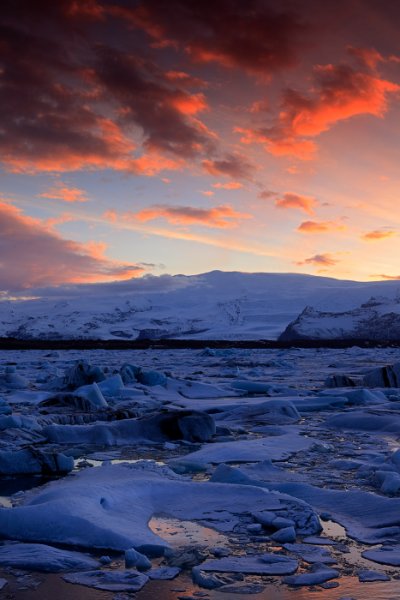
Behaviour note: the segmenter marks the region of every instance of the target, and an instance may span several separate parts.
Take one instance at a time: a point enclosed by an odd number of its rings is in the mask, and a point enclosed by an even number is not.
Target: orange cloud
[[[292,208],[301,210],[311,215],[315,213],[314,209],[317,203],[316,199],[312,197],[305,196],[290,192],[286,192],[281,199],[280,198],[275,201],[275,206],[282,209],[290,209]],[[311,223],[310,221],[305,223]]]
[[[324,233],[331,231],[344,230],[346,226],[330,221],[319,221],[321,222],[313,221],[303,221],[296,230],[302,233],[309,233],[313,234]]]
[[[241,142],[247,144],[256,142],[263,144],[266,150],[276,156],[293,156],[302,160],[312,160],[316,150],[316,143],[311,139],[328,130],[338,122],[360,115],[370,115],[382,118],[387,111],[389,95],[400,91],[400,86],[381,77],[375,68],[381,59],[379,54],[372,51],[351,51],[359,63],[357,67],[353,67],[346,63],[321,65],[315,66],[309,96],[294,89],[288,89],[284,92],[281,109],[277,118],[271,126],[256,129],[248,128],[237,128],[236,131],[243,134]]]
[[[243,186],[244,185],[239,182],[233,181],[231,182],[221,183],[219,182],[211,185],[215,188],[217,189],[234,190],[242,188]]]
[[[326,253],[321,254],[317,254],[301,261],[294,263],[299,266],[307,265],[311,265],[327,267],[335,266],[340,261],[334,258],[332,254]]]
[[[222,229],[236,227],[241,220],[253,218],[251,214],[239,212],[228,205],[223,205],[207,209],[197,208],[186,206],[155,205],[155,206],[143,210],[133,215],[137,221],[145,222],[159,218],[164,218],[170,223],[177,225],[202,225],[209,228],[218,228]]]
[[[84,244],[62,238],[49,227],[49,223],[24,215],[17,207],[0,201],[0,246],[2,259],[0,263],[0,290],[14,290],[69,283],[96,282],[128,279],[142,274],[144,270],[142,266],[109,259],[104,254],[106,246],[100,242]]]
[[[171,100],[171,105],[175,107],[178,111],[184,115],[193,115],[204,110],[208,107],[205,97],[202,93],[190,95],[181,93],[176,95],[176,97]]]
[[[362,239],[366,241],[375,241],[387,238],[392,237],[397,234],[397,232],[392,230],[373,230],[362,235]]]
[[[214,196],[215,194],[215,192],[211,190],[204,190],[206,191],[201,191],[200,193],[205,196],[210,197]]]
[[[50,188],[45,192],[39,194],[39,197],[54,199],[72,203],[77,202],[84,202],[88,201],[87,193],[83,190],[78,188],[73,187],[69,187],[61,182],[57,182],[52,188]]]

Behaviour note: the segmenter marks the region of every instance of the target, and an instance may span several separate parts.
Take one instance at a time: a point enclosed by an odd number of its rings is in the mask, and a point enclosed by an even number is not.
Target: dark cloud
[[[299,266],[308,265],[312,265],[326,267],[334,266],[340,261],[334,258],[331,254],[327,253],[317,254],[296,263]]]
[[[235,154],[229,154],[220,159],[210,160],[204,160],[202,164],[205,171],[210,174],[216,176],[224,175],[236,179],[252,179],[255,168],[243,155]]]
[[[116,9],[117,13],[129,23],[146,31],[157,44],[182,48],[194,62],[205,63],[215,63],[226,68],[240,68],[259,75],[266,76],[278,70],[291,67],[297,62],[299,51],[306,44],[305,38],[310,32],[301,15],[286,7],[271,0],[216,0],[211,3],[182,0],[171,0],[167,3],[162,0],[145,0],[131,7]]]
[[[108,6],[92,1],[63,0],[55,3],[40,0],[34,3],[18,0],[11,2],[6,1],[0,8],[0,92],[0,159],[8,170],[25,172],[107,168],[152,174],[164,168],[177,168],[177,161],[213,154],[215,147],[214,135],[199,120],[197,114],[207,107],[205,96],[199,90],[200,80],[178,72],[163,71],[145,57],[146,48],[141,47],[136,33],[123,50],[116,49],[125,26],[119,21],[113,25]],[[190,93],[191,84],[195,91]]]

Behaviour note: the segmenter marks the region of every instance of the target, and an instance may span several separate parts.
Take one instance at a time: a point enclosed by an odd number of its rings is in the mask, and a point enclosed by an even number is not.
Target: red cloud
[[[394,236],[398,232],[391,230],[374,230],[364,234],[362,237],[363,240],[368,241],[375,241],[383,239]]]
[[[294,263],[299,266],[306,265],[324,266],[325,267],[335,266],[340,261],[334,258],[331,254],[327,253],[317,254],[301,261]]]
[[[46,226],[39,220],[23,215],[20,210],[9,204],[0,202],[0,252],[2,259],[0,263],[0,290],[14,290],[51,285],[58,285],[69,283],[105,281],[130,278],[143,274],[143,268],[137,265],[110,260],[104,256],[105,245],[97,243],[82,244],[62,238]]]
[[[362,59],[357,68],[345,63],[337,65],[318,65],[314,67],[312,85],[308,96],[294,89],[287,89],[283,96],[281,109],[278,117],[271,126],[256,129],[248,128],[239,128],[235,130],[242,134],[242,143],[262,143],[267,151],[278,156],[290,155],[305,160],[313,158],[316,148],[313,138],[328,130],[338,122],[359,115],[371,115],[382,118],[388,107],[388,95],[400,92],[399,85],[380,77],[375,67],[379,61],[374,51],[358,51],[357,57]]]
[[[296,230],[302,233],[310,233],[312,234],[325,233],[329,231],[334,231],[341,230],[345,229],[345,226],[331,221],[322,221],[318,222],[314,221],[303,221]]]
[[[38,195],[41,197],[59,200],[72,203],[77,202],[86,202],[88,199],[87,195],[85,191],[81,189],[73,187],[69,187],[61,182],[57,182],[53,187],[44,192]]]
[[[136,220],[145,222],[162,217],[172,224],[181,225],[202,225],[211,228],[218,228],[222,229],[236,227],[242,219],[251,219],[253,215],[236,211],[230,205],[223,205],[207,209],[196,208],[187,206],[178,206],[156,205],[141,211],[133,215]]]
[[[280,198],[275,201],[275,205],[279,208],[286,209],[290,209],[292,208],[302,210],[311,215],[315,213],[314,209],[317,203],[316,198],[301,195],[290,192],[286,192],[281,199]]]

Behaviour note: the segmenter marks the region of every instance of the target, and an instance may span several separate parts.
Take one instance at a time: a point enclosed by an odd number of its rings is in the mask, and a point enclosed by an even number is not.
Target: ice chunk
[[[77,444],[88,444],[102,446],[118,446],[130,444],[142,440],[163,441],[183,439],[194,442],[208,441],[215,432],[215,424],[212,416],[200,411],[170,411],[146,418],[140,419],[125,419],[118,421],[96,423],[92,425],[81,425],[77,426],[63,425],[49,425],[43,430],[49,441],[58,443]]]
[[[339,572],[334,569],[324,567],[317,564],[314,569],[312,568],[309,572],[291,576],[283,578],[283,582],[291,586],[309,586],[321,584],[332,579],[339,577]]]
[[[329,551],[324,547],[306,544],[286,543],[288,544],[284,544],[284,548],[289,551],[300,557],[305,561],[312,564],[316,563],[333,564],[337,562],[331,555]]]
[[[67,473],[71,471],[74,466],[74,462],[73,458],[60,453],[42,451],[37,448],[32,447],[16,451],[0,451],[0,475],[34,474]]]
[[[98,383],[98,388],[100,389],[101,393],[107,396],[112,396],[117,395],[124,387],[124,383],[122,379],[120,374],[116,374],[111,377],[109,377]]]
[[[14,543],[8,543],[0,546],[0,565],[27,570],[46,572],[56,572],[93,569],[99,566],[98,561],[80,552],[59,549],[44,544]]]
[[[152,565],[150,560],[143,554],[137,551],[133,547],[125,551],[125,564],[126,568],[130,568],[135,567],[140,571],[150,569]]]
[[[268,554],[241,556],[232,556],[219,559],[210,559],[193,568],[193,571],[232,573],[237,573],[261,575],[286,575],[294,573],[298,567],[298,561],[283,555],[270,553]]]
[[[389,581],[390,577],[384,573],[379,572],[371,570],[366,570],[359,572],[358,577],[359,575],[359,581],[362,582]]]
[[[74,394],[83,400],[87,404],[88,408],[98,410],[96,409],[107,408],[108,404],[103,395],[97,383],[92,383],[94,384],[85,385],[75,390]]]
[[[168,543],[150,530],[148,524],[153,515],[161,513],[183,520],[200,520],[202,524],[210,524],[219,531],[232,531],[239,521],[240,515],[288,506],[290,502],[286,496],[249,486],[183,480],[168,469],[148,462],[131,465],[111,465],[85,470],[26,494],[22,506],[0,509],[0,536],[10,539],[56,543],[91,548],[126,550],[132,547],[143,553],[147,545],[163,548],[168,548]],[[302,506],[298,504],[298,511],[302,511]]]
[[[224,442],[212,444],[205,446],[199,450],[184,457],[169,461],[171,465],[180,465],[190,462],[191,465],[198,465],[199,468],[206,468],[208,464],[248,462],[257,462],[262,461],[268,458],[275,460],[280,460],[288,457],[295,452],[309,448],[313,442],[313,439],[301,436],[296,432],[277,436],[231,442]]]
[[[362,552],[362,556],[367,559],[377,563],[382,564],[394,566],[400,566],[400,545],[395,545],[391,546],[382,546],[381,548],[368,550]]]
[[[120,572],[118,571],[108,571],[97,570],[78,573],[73,573],[62,576],[64,580],[70,583],[82,585],[102,590],[113,591],[120,591],[135,592],[140,590],[148,582],[149,578],[144,574],[133,570]]]
[[[400,387],[400,363],[394,363],[396,364],[380,367],[372,370],[365,374],[363,380],[365,385],[371,387]]]
[[[181,569],[177,567],[159,567],[150,570],[146,574],[150,579],[155,580],[170,580],[175,578],[180,573]]]
[[[99,367],[90,365],[90,364],[83,360],[79,360],[65,372],[62,382],[65,388],[70,390],[74,390],[85,385],[91,384],[95,382],[99,382],[105,379],[105,376],[103,372]]]
[[[279,543],[285,543],[294,542],[296,539],[296,533],[295,529],[292,525],[291,527],[287,527],[280,529],[273,534],[271,535],[271,539]]]

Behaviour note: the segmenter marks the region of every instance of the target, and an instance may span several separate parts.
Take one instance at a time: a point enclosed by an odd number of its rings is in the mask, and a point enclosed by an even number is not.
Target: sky
[[[119,280],[151,274],[191,274],[216,270],[305,273],[366,281],[400,278],[400,195],[400,4],[395,0],[245,0],[215,0],[211,3],[191,0],[3,0],[1,4],[0,69],[0,290],[10,292],[45,286]]]

